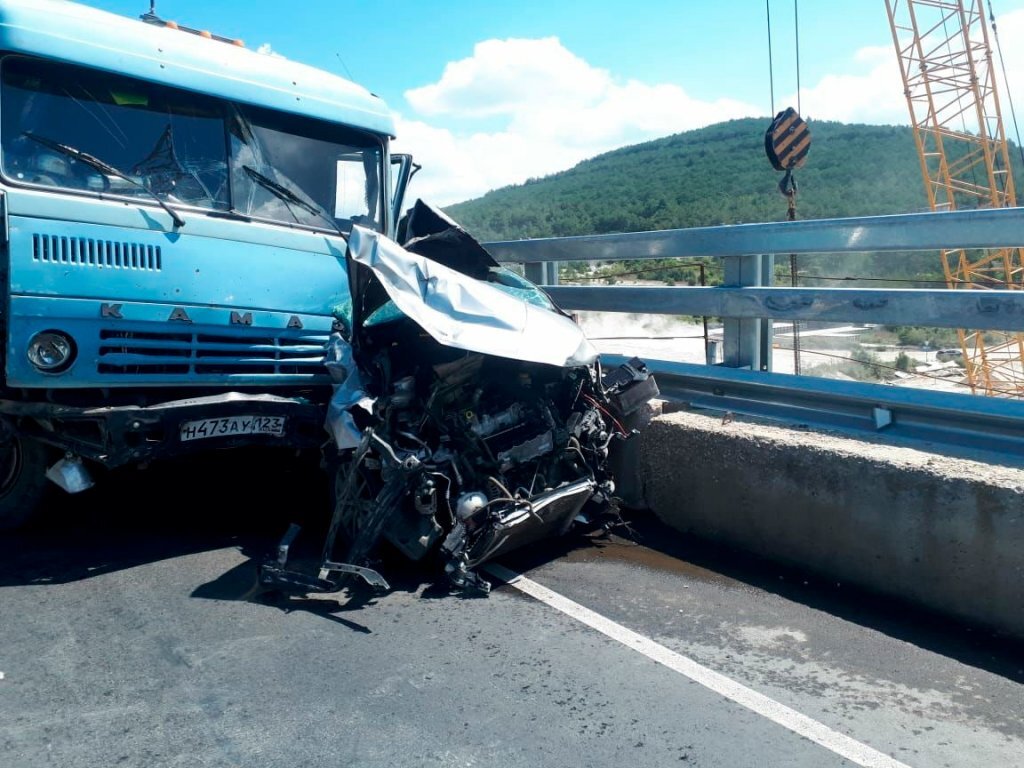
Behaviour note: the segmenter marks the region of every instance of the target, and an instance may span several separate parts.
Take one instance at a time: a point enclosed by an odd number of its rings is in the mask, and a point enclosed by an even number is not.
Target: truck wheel
[[[13,436],[0,444],[0,531],[9,531],[21,527],[40,511],[41,503],[47,487],[46,473],[48,454],[44,445],[36,441],[18,436]]]

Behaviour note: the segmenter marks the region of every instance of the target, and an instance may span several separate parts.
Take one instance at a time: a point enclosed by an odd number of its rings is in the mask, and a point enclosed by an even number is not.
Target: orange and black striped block
[[[776,115],[765,135],[765,147],[766,153],[773,167],[780,171],[792,170],[800,167],[804,164],[811,142],[811,135],[807,124],[791,106]]]

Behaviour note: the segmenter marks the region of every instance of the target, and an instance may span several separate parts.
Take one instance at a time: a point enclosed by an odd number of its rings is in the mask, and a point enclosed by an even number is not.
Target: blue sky
[[[372,2],[368,0],[298,0],[286,5],[270,0],[156,0],[160,16],[244,40],[249,47],[269,46],[275,53],[350,77],[384,98],[398,116],[399,146],[427,162],[418,191],[442,204],[482,194],[487,189],[560,170],[608,149],[735,117],[769,115],[768,38],[764,0],[652,0],[630,4],[622,0],[482,2],[478,0]],[[883,0],[806,1],[799,4],[802,107],[807,117],[878,123],[908,122]],[[771,0],[776,110],[795,102],[794,2]],[[993,0],[1014,93],[1024,86],[1024,16],[1024,0]],[[85,0],[87,5],[134,17],[148,9],[148,0]]]

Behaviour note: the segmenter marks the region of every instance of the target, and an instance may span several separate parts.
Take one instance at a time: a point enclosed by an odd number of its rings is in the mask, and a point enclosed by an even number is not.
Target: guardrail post
[[[724,318],[723,337],[723,366],[735,368],[744,368],[756,371],[771,371],[772,343],[772,320],[756,318]],[[731,287],[751,287],[770,286],[773,281],[774,258],[770,255],[727,256],[723,259],[724,273],[724,285]]]
[[[524,264],[524,274],[527,279],[539,285],[558,285],[558,262],[533,262]]]

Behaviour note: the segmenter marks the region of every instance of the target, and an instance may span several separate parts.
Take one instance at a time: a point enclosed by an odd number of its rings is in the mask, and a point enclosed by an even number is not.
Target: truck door
[[[392,197],[390,201],[390,207],[391,215],[388,236],[392,238],[396,238],[398,223],[401,217],[404,204],[404,199],[410,180],[415,173],[420,170],[421,166],[413,162],[412,154],[392,154],[391,159],[391,183]]]

